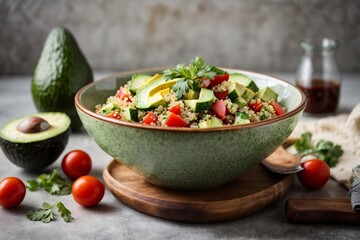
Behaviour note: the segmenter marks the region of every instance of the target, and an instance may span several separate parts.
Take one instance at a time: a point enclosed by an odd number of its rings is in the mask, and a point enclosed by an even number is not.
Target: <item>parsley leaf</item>
[[[189,65],[187,66],[184,64],[178,64],[174,69],[168,69],[163,72],[166,81],[176,78],[182,78],[171,88],[176,95],[178,99],[185,95],[189,90],[201,84],[201,78],[208,78],[212,80],[218,75],[222,75],[227,72],[223,70],[211,65],[205,65],[204,59],[200,57],[196,57],[195,59],[191,60]]]
[[[57,204],[52,205],[48,203],[44,202],[42,205],[42,207],[36,210],[32,210],[28,212],[27,212],[26,216],[29,220],[34,221],[40,221],[44,223],[48,223],[54,220],[55,220],[55,216],[53,210],[56,205],[59,213],[65,222],[70,222],[75,219],[72,216],[70,211],[66,208],[62,202],[58,202]]]
[[[44,174],[39,175],[36,179],[32,179],[27,181],[27,188],[31,191],[36,191],[40,189],[40,188],[44,188],[44,190],[54,195],[67,195],[71,194],[71,192],[72,182],[67,181],[62,177],[58,174],[58,169],[54,169],[52,173],[50,174],[42,173]]]
[[[74,220],[73,215],[72,217],[71,213],[65,206],[62,202],[58,202],[56,205],[58,209],[58,211],[60,215],[63,219],[66,222],[70,222]]]
[[[36,210],[32,210],[28,212],[27,212],[26,216],[29,220],[34,221],[41,221],[44,223],[49,223],[49,222],[54,220],[55,218],[53,212],[53,205],[47,204],[49,203],[44,202],[42,205],[42,207]]]
[[[329,167],[333,167],[338,163],[338,159],[342,156],[343,152],[343,150],[341,146],[336,144],[336,146],[333,142],[329,141],[321,140],[314,146],[311,144],[311,140],[312,136],[311,132],[305,132],[295,143],[295,147],[298,153],[300,153],[304,155],[314,154],[317,158],[324,160],[329,166]]]

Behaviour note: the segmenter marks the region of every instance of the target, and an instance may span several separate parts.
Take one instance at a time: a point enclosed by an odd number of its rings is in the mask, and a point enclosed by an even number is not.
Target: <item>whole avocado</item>
[[[58,27],[51,30],[44,45],[41,55],[33,74],[32,83],[32,96],[36,107],[39,112],[65,112],[71,119],[71,129],[78,130],[82,125],[75,108],[74,103],[74,98],[77,91],[85,85],[93,81],[93,75],[92,70],[85,57],[81,51],[75,39],[69,30],[64,27]]]

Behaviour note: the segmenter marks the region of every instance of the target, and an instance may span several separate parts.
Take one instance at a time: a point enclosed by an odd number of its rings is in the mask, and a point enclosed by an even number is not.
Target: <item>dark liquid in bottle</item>
[[[299,89],[301,89],[306,96],[307,100],[307,105],[304,112],[316,114],[329,113],[336,111],[338,105],[340,93],[340,83],[333,81],[326,81],[322,79],[313,79],[310,86],[304,86],[299,83],[296,84]]]

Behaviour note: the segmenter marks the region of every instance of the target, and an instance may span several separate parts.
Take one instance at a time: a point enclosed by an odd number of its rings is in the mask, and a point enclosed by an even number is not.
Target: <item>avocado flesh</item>
[[[30,133],[26,134],[17,130],[17,125],[29,116],[27,116],[13,120],[3,126],[0,130],[0,146],[9,160],[18,166],[30,170],[38,170],[46,167],[55,162],[67,145],[69,137],[71,131],[70,126],[70,119],[65,113],[38,113],[31,116],[37,116],[46,120],[51,126],[49,129],[39,133]]]
[[[246,76],[240,73],[233,73],[229,75],[229,81],[234,82],[236,82],[250,89],[254,92],[257,92],[259,89],[255,82],[253,80]]]
[[[207,88],[202,88],[200,92],[199,99],[189,100],[184,100],[184,103],[193,110],[193,111],[198,112],[206,110],[210,110],[211,108],[212,103],[215,96],[212,90],[206,89]]]
[[[155,108],[161,105],[165,105],[166,103],[164,97],[166,94],[166,92],[169,93],[171,87],[180,79],[175,79],[167,81],[160,75],[156,79],[152,80],[146,85],[142,88],[138,90],[136,97],[136,107],[140,109],[148,109]]]
[[[258,97],[262,100],[266,102],[268,102],[272,100],[273,100],[277,101],[278,95],[278,94],[274,92],[271,88],[267,87],[266,87],[262,89],[258,92]]]
[[[39,60],[33,74],[32,83],[32,93],[34,104],[39,112],[65,112],[71,119],[71,126],[73,130],[79,129],[82,125],[75,108],[74,103],[74,97],[78,90],[87,84],[93,81],[93,74],[91,68],[73,36],[66,28],[59,27],[52,30],[49,34],[46,41]]]

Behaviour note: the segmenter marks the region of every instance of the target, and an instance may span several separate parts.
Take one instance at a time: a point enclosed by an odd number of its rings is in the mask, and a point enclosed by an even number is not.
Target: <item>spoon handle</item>
[[[315,198],[291,199],[287,200],[285,207],[285,211],[286,219],[291,223],[332,223],[351,224],[360,225],[360,214],[353,211],[351,204],[350,198],[346,197],[347,198]]]

